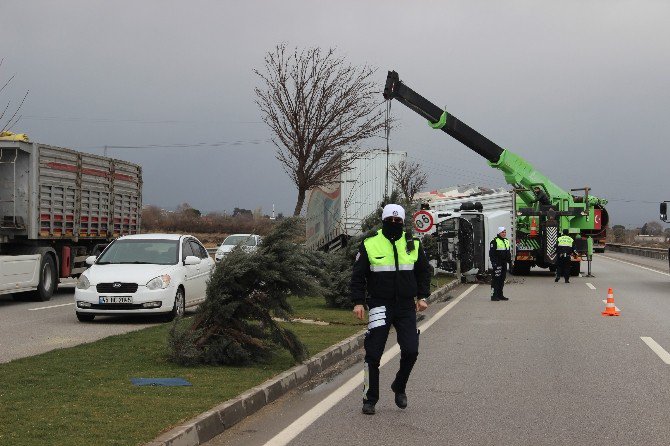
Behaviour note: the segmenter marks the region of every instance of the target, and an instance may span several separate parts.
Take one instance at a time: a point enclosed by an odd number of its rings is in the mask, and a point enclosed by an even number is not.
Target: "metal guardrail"
[[[669,251],[665,248],[652,248],[622,244],[606,243],[606,251],[618,252],[640,256],[657,259],[667,260]]]

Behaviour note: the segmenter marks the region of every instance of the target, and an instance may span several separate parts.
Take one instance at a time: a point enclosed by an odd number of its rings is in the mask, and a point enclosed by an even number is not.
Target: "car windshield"
[[[170,265],[176,264],[178,260],[178,240],[168,240],[156,239],[150,240],[129,239],[125,240],[117,240],[97,259],[96,264],[147,264]]]
[[[240,244],[247,246],[256,246],[256,240],[254,236],[246,235],[231,235],[226,238],[221,246],[230,245],[234,246]]]

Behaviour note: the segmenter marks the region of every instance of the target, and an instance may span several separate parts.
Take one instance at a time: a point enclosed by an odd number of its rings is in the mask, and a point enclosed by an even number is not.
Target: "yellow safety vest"
[[[509,250],[510,248],[510,243],[508,239],[502,239],[496,236],[495,241],[496,239],[496,244],[497,250]]]
[[[571,247],[572,247],[574,241],[570,236],[564,235],[557,238],[558,246]]]
[[[414,270],[414,265],[418,259],[419,251],[419,240],[414,240],[415,248],[411,251],[407,253],[407,241],[404,233],[400,239],[395,241],[395,244],[398,255],[398,267],[396,271],[396,268],[392,242],[382,234],[381,228],[375,236],[365,239],[364,243],[368,256],[371,272],[408,271]]]

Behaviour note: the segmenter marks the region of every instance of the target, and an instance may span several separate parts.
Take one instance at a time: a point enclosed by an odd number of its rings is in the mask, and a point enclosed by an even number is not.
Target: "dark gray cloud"
[[[16,98],[30,88],[24,119],[16,129],[28,132],[34,140],[100,153],[104,144],[133,146],[193,144],[193,148],[110,149],[109,154],[144,165],[144,202],[172,208],[183,201],[203,210],[230,210],[236,206],[270,210],[273,203],[286,214],[293,209],[296,193],[277,161],[254,102],[253,87],[258,83],[251,70],[262,65],[263,54],[279,42],[300,46],[336,47],[351,63],[377,66],[381,85],[388,69],[395,69],[409,85],[503,146],[523,156],[554,181],[565,188],[592,186],[594,194],[611,199],[612,222],[633,225],[657,218],[657,202],[670,198],[667,175],[670,158],[666,107],[669,103],[670,53],[667,25],[670,18],[670,4],[662,1],[575,1],[553,2],[519,1],[383,1],[284,1],[278,2],[238,1],[32,1],[4,0],[0,9],[0,39],[5,60],[1,76],[18,73],[10,93]],[[503,185],[502,175],[444,133],[431,131],[419,117],[397,103],[392,106],[400,125],[391,133],[391,146],[425,165],[431,189],[473,181],[492,186]],[[370,143],[381,148],[385,143],[379,139]]]

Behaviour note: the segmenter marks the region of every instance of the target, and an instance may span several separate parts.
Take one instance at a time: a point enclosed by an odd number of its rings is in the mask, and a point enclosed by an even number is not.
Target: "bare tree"
[[[297,187],[298,195],[294,215],[300,215],[307,190],[331,183],[336,180],[341,172],[350,168],[351,163],[367,153],[360,146],[361,142],[376,135],[385,125],[385,111],[378,100],[380,89],[370,80],[376,71],[367,66],[357,68],[336,57],[334,48],[324,51],[318,48],[287,50],[286,45],[280,44],[266,54],[264,71],[253,70],[262,79],[262,86],[255,88],[256,102],[261,111],[264,122],[269,126],[274,135],[272,140],[277,149],[276,157]]]
[[[405,199],[408,203],[413,201],[414,195],[426,186],[427,182],[427,175],[418,163],[402,160],[397,164],[393,165],[388,169],[391,176],[400,189]]]
[[[23,117],[19,113],[28,95],[28,91],[27,91],[18,105],[12,113],[10,109],[12,102],[10,99],[7,104],[0,112],[0,133],[11,130],[19,121]],[[4,82],[0,88],[0,94],[11,83],[15,76],[13,74],[8,80]],[[5,59],[0,59],[0,69],[2,66]]]

